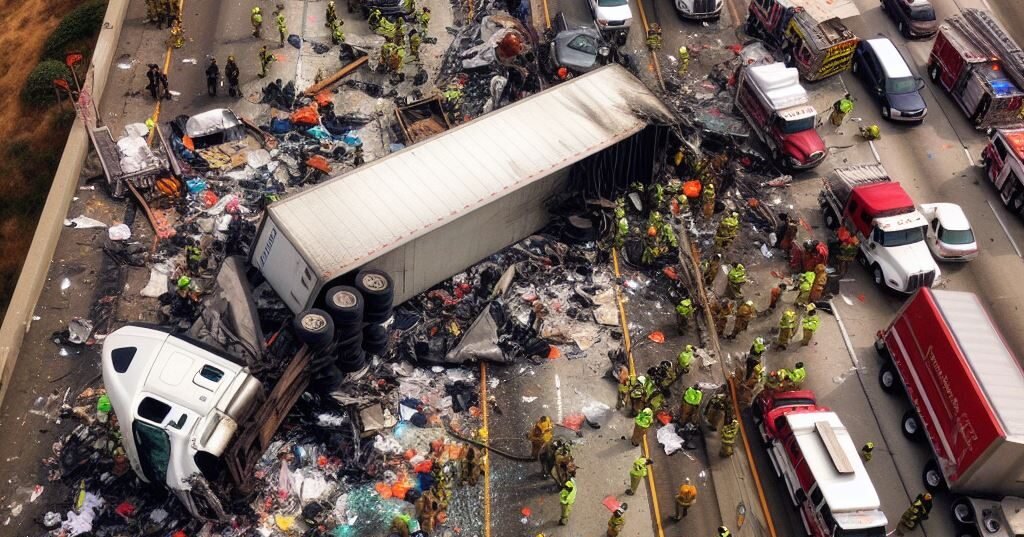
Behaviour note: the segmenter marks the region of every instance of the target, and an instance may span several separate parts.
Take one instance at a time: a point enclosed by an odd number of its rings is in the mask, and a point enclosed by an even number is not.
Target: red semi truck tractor
[[[952,507],[958,537],[1011,537],[1024,535],[1024,442],[1024,372],[977,296],[971,293],[921,288],[907,301],[888,328],[879,333],[876,347],[887,362],[881,369],[880,382],[884,390],[891,393],[904,390],[913,406],[902,418],[903,434],[912,440],[927,441],[935,458],[926,463],[923,473],[924,485],[931,492],[953,492]]]

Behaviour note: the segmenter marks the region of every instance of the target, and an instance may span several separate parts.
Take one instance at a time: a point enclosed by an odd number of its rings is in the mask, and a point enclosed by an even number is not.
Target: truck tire
[[[338,345],[336,347],[335,356],[341,358],[357,354],[362,348],[364,341],[364,336],[361,330],[347,338],[339,341]]]
[[[929,459],[924,468],[922,475],[924,485],[927,491],[934,494],[946,490],[946,482],[942,473],[935,459]]]
[[[361,349],[359,353],[344,360],[338,360],[335,364],[337,369],[344,373],[351,373],[361,370],[366,364],[366,354]]]
[[[330,365],[324,369],[312,378],[309,384],[309,391],[322,394],[327,394],[336,390],[341,384],[344,379],[344,373],[334,365]]]
[[[838,217],[834,211],[831,207],[827,207],[823,209],[824,211],[824,221],[826,225],[829,229],[838,229],[840,223]]]
[[[915,411],[911,409],[904,414],[901,423],[901,430],[906,438],[912,441],[917,442],[921,441],[923,437],[923,430],[919,419]]]
[[[886,285],[883,271],[877,263],[872,266],[872,274],[873,280],[876,285],[882,286]]]
[[[898,390],[899,382],[895,368],[890,364],[886,363],[881,367],[879,375],[879,383],[883,391],[887,393],[892,394]]]
[[[387,322],[391,317],[394,311],[390,307],[385,310],[377,312],[366,311],[363,319],[365,323],[376,324],[382,324]]]
[[[874,341],[874,347],[879,356],[887,360],[891,360],[891,355],[888,349],[885,344],[884,340],[880,337]]]
[[[973,526],[976,522],[976,516],[974,508],[966,498],[962,497],[956,497],[951,504],[951,512],[955,522],[959,525]],[[957,533],[958,537],[965,533],[958,529]]]
[[[378,354],[380,350],[384,348],[388,341],[388,334],[387,330],[383,325],[377,324],[370,324],[363,328],[363,349],[372,354]]]
[[[292,326],[297,338],[303,343],[315,350],[319,350],[330,344],[334,337],[334,325],[332,317],[328,312],[318,309],[311,309],[302,312],[293,319]]]
[[[880,0],[880,8],[882,12],[887,12],[887,6],[885,0]]]
[[[326,308],[330,313],[337,325],[349,325],[362,322],[364,310],[364,298],[357,288],[348,286],[338,286],[330,288],[325,297],[325,302]]]
[[[359,271],[356,276],[354,286],[362,295],[365,301],[366,311],[381,312],[391,308],[393,299],[394,285],[392,278],[387,272],[374,269],[365,269]]]

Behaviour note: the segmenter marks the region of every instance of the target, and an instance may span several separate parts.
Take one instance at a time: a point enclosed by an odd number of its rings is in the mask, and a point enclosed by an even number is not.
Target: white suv
[[[588,0],[594,19],[597,29],[602,32],[612,32],[622,30],[628,31],[631,25],[632,15],[628,0]]]

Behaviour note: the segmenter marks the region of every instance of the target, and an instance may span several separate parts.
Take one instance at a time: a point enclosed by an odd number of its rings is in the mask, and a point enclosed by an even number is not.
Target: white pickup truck
[[[860,260],[871,273],[875,283],[903,293],[910,293],[921,287],[931,287],[940,275],[940,271],[925,242],[927,220],[915,207],[913,201],[897,182],[892,182],[882,165],[871,164],[837,168],[827,177],[823,178],[823,186],[819,199],[826,224],[831,230],[843,225],[860,240]]]

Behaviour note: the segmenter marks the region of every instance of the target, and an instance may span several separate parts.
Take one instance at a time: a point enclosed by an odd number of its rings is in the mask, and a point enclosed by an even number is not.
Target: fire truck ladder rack
[[[952,26],[967,36],[989,56],[999,58],[1004,69],[1019,87],[1024,88],[1024,52],[989,12],[974,8],[963,9],[962,16],[955,16],[946,21]]]

